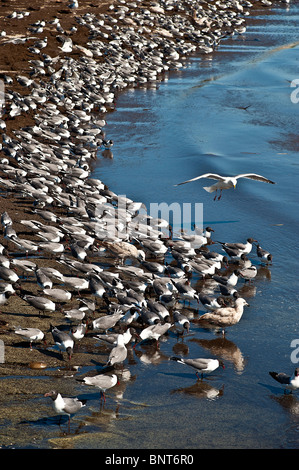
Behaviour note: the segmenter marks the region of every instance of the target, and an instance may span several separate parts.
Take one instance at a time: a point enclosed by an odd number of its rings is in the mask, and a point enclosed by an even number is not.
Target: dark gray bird
[[[42,269],[37,269],[35,272],[37,283],[42,289],[51,289],[53,285],[53,283],[51,279],[44,273]]]
[[[275,372],[269,372],[270,376],[279,383],[285,387],[283,388],[290,390],[290,392],[295,391],[299,389],[299,368],[296,368],[293,374],[290,376],[282,372],[279,373]]]
[[[159,338],[167,332],[173,325],[167,322],[163,324],[160,323],[148,326],[142,330],[139,336],[140,342],[148,340],[155,340],[158,346]],[[137,343],[135,343],[134,347],[135,347]]]
[[[237,283],[239,278],[240,272],[239,270],[234,270],[229,276],[225,276],[213,275],[212,278],[218,283],[228,287],[232,287],[236,286]]]
[[[109,375],[101,374],[100,374],[92,377],[84,377],[83,379],[79,379],[77,378],[76,380],[83,383],[87,385],[93,386],[99,389],[100,390],[101,398],[103,397],[106,402],[105,391],[115,386],[118,382],[118,378],[116,374]]]
[[[16,334],[22,337],[25,341],[29,341],[30,347],[31,350],[32,348],[32,343],[37,341],[41,341],[44,340],[44,334],[40,329],[36,328],[23,328],[19,327],[13,332]]]
[[[187,317],[178,311],[174,311],[173,314],[173,319],[175,326],[179,332],[183,334],[186,330],[187,333],[189,333],[190,326],[190,322]]]
[[[106,331],[111,328],[113,328],[118,321],[122,318],[124,314],[122,311],[118,310],[113,314],[109,315],[104,315],[92,321],[92,328],[94,329],[98,329]]]
[[[199,293],[199,299],[200,301],[206,309],[211,310],[212,310],[223,307],[225,304],[225,302],[223,298],[221,297],[216,297],[218,298],[208,296],[201,293]]]
[[[13,225],[11,224],[13,223],[11,218],[7,212],[5,211],[6,212],[2,213],[1,218],[1,224],[5,227],[9,225]]]
[[[272,254],[268,251],[264,249],[258,244],[257,243],[256,250],[257,256],[262,260],[260,261],[267,263],[265,264],[271,263],[273,258]]]
[[[123,363],[127,357],[127,349],[125,343],[125,338],[123,334],[119,334],[117,338],[117,342],[115,348],[114,346],[109,355],[108,360],[105,366],[107,367],[111,366],[115,366],[117,364]]]
[[[58,345],[61,355],[65,351],[67,354],[69,360],[70,360],[73,352],[74,345],[74,341],[72,337],[67,333],[58,329],[58,328],[51,325],[50,326],[50,330],[52,334],[53,339],[56,345]]]

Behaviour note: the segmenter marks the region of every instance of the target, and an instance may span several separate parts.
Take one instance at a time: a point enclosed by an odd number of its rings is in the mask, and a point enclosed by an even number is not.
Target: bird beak
[[[234,188],[235,190],[236,186],[234,183]]]

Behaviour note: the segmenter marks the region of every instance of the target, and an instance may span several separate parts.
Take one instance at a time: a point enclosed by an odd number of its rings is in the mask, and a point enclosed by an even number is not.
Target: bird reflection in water
[[[284,394],[276,395],[271,395],[270,398],[278,403],[281,407],[292,415],[298,417],[299,415],[299,401],[295,394],[289,393],[282,393]]]
[[[142,350],[139,350],[135,349],[135,353],[141,362],[145,364],[158,365],[167,360],[168,358],[169,357],[162,353],[160,349],[156,347],[156,342],[153,342],[142,345]]]
[[[222,396],[224,392],[224,385],[219,389],[211,385],[203,380],[197,380],[193,385],[186,387],[182,387],[172,390],[170,394],[179,393],[184,393],[189,395],[196,396],[197,398],[213,400]]]
[[[201,347],[207,350],[215,356],[232,363],[237,372],[242,373],[246,365],[246,361],[241,351],[237,345],[233,342],[229,340],[224,336],[220,336],[222,337],[211,339],[212,340],[205,339],[201,339],[193,338],[189,340],[196,343]]]
[[[113,154],[111,150],[107,148],[108,149],[103,150],[101,153],[101,155],[105,158],[109,159],[113,159]]]

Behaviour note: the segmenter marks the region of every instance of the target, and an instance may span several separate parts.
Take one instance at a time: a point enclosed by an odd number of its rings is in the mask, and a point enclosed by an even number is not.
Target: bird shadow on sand
[[[90,361],[95,367],[97,372],[100,373],[104,373],[108,372],[115,371],[116,368],[113,366],[106,366],[106,364],[105,363],[101,363],[93,359],[90,360]]]
[[[61,436],[68,436],[81,434],[87,432],[81,428],[84,428],[84,421],[80,421],[79,424],[75,423],[72,419],[69,427],[69,420],[68,416],[58,415],[56,416],[42,417],[35,420],[24,420],[19,422],[20,425],[38,426],[44,428],[52,426],[56,427],[60,430]]]

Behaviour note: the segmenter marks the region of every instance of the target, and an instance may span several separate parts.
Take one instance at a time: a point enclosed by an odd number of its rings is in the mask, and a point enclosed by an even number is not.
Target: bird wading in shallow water
[[[225,367],[224,366],[223,362],[218,360],[219,359],[200,358],[190,359],[185,359],[180,357],[172,356],[170,359],[182,364],[183,364],[195,370],[196,372],[196,376],[199,378],[203,378],[203,374],[212,372],[218,368],[220,365],[223,369]],[[201,374],[201,377],[198,375]]]
[[[279,373],[275,372],[269,372],[270,376],[279,383],[284,386],[284,388],[290,391],[290,393],[299,389],[299,368],[296,368],[293,374],[290,376],[282,372]]]
[[[115,386],[118,382],[118,378],[116,374],[108,375],[102,374],[101,374],[91,377],[85,377],[82,379],[77,378],[76,380],[83,383],[87,385],[93,386],[99,389],[100,391],[101,399],[103,398],[106,402],[106,398],[105,394],[106,390],[107,390]]]
[[[218,200],[220,200],[222,195],[222,190],[226,189],[235,188],[239,178],[245,178],[254,180],[264,182],[271,184],[275,184],[274,182],[263,176],[256,174],[252,173],[248,173],[231,176],[227,176],[227,177],[216,174],[210,173],[205,173],[189,180],[179,183],[174,186],[176,186],[184,184],[195,181],[204,178],[216,180],[218,182],[208,187],[204,187],[205,190],[210,193],[216,191],[216,194],[213,200],[217,199],[217,191],[220,190],[220,193],[218,197]]]
[[[66,414],[68,417],[68,426],[70,430],[70,416],[80,410],[86,404],[86,400],[80,400],[77,398],[63,398],[59,392],[53,390],[45,394],[44,397],[51,397],[54,411],[60,416],[59,424],[60,426],[61,416]]]

